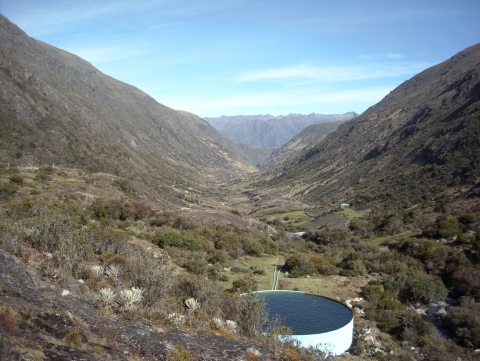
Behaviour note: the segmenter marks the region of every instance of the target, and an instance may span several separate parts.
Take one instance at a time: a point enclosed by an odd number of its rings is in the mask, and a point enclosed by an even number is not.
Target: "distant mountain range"
[[[359,116],[343,124],[334,132],[329,134],[324,140],[304,149],[296,156],[261,175],[259,186],[292,188],[290,194],[309,202],[324,201],[328,199],[344,200],[349,202],[362,199],[388,201],[407,207],[412,204],[433,199],[441,194],[444,198],[452,195],[442,193],[450,187],[463,186],[473,194],[480,194],[480,43],[468,48],[449,59],[422,72],[399,86],[378,103]]]
[[[284,145],[300,132],[310,125],[325,122],[348,118],[352,118],[358,115],[354,112],[349,112],[344,114],[329,114],[329,115],[313,113],[307,115],[297,114],[291,114],[283,116],[261,115],[245,115],[213,117],[209,117],[203,118],[207,121],[223,134],[228,137],[236,143],[271,148],[276,148]]]
[[[295,136],[288,142],[281,147],[274,150],[268,158],[256,165],[260,169],[265,169],[294,155],[313,143],[320,142],[330,133],[336,130],[340,125],[349,120],[349,118],[345,118],[337,121],[330,121],[322,123],[310,125]]]
[[[0,162],[4,164],[15,162],[24,165],[58,164],[93,171],[107,172],[149,182],[155,179],[166,185],[173,181],[185,181],[217,174],[237,174],[254,169],[235,154],[242,152],[234,143],[196,115],[172,109],[157,102],[139,89],[109,77],[79,57],[29,37],[20,29],[0,14],[0,81],[1,85],[0,102]]]

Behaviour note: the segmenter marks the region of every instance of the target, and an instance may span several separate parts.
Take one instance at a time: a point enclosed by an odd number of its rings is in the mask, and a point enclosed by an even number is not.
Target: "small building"
[[[342,203],[341,206],[341,208],[349,208],[350,206],[350,204],[346,203]]]

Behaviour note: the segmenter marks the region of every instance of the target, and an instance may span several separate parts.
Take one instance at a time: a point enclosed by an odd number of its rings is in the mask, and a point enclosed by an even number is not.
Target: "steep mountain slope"
[[[231,174],[251,168],[229,150],[236,147],[233,143],[200,118],[192,114],[173,110],[159,103],[138,89],[103,74],[87,62],[76,56],[31,38],[2,15],[0,21],[0,81],[1,85],[0,106],[0,162],[5,163],[14,161],[23,164],[40,164],[51,163],[76,167],[90,171],[103,171],[150,181],[157,178],[166,183],[176,179],[194,179],[219,170]]]
[[[297,157],[281,168],[272,169],[263,176],[261,184],[272,186],[297,186],[293,192],[307,201],[314,201],[333,197],[350,201],[362,198],[369,199],[389,200],[406,205],[429,199],[451,186],[464,185],[478,188],[480,172],[480,43],[464,50],[448,60],[426,70],[399,86],[381,101],[353,120],[342,125],[322,142],[304,151]]]
[[[262,163],[271,156],[272,152],[278,148],[270,148],[264,147],[254,146],[243,144],[235,144],[240,149],[240,153],[235,153],[243,159],[249,162],[249,163],[258,167],[259,164]]]
[[[313,124],[346,118],[352,118],[358,114],[352,112],[342,114],[335,114],[327,115],[312,113],[308,115],[296,114],[291,114],[284,116],[259,115],[243,116],[224,116],[216,118],[204,118],[211,124],[222,133],[237,143],[265,147],[280,147],[289,141],[297,134],[308,126]]]
[[[348,120],[346,119],[335,121],[310,125],[281,147],[273,151],[269,158],[257,166],[261,169],[265,169],[292,156],[296,153],[315,142],[318,142],[322,140],[330,133],[336,130],[343,123]]]

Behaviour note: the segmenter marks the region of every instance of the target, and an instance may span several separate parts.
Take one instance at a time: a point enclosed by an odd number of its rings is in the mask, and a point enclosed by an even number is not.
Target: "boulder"
[[[117,340],[135,349],[142,355],[147,355],[152,356],[158,359],[162,359],[166,357],[169,350],[173,349],[176,345],[180,345],[194,353],[196,357],[207,360],[229,361],[240,360],[244,360],[246,351],[254,355],[259,361],[264,360],[269,360],[272,355],[265,349],[261,346],[250,341],[239,339],[232,339],[222,335],[218,335],[201,331],[193,332],[189,332],[178,329],[164,328],[154,329],[136,324],[124,328],[119,331],[117,335]]]
[[[6,291],[15,293],[19,296],[25,298],[38,298],[41,294],[30,276],[25,270],[23,266],[17,263],[11,255],[7,251],[0,250],[0,283]]]
[[[421,316],[427,316],[427,312],[426,314],[425,310],[421,309],[416,309],[417,314]]]

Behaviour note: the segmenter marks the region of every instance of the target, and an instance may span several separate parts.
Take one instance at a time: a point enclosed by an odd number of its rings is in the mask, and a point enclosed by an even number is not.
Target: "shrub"
[[[8,196],[13,194],[17,191],[17,187],[15,185],[15,184],[8,182],[2,183],[4,182],[0,182],[0,197],[1,195]]]
[[[242,297],[238,297],[237,304],[236,318],[239,330],[242,334],[248,337],[253,337],[258,336],[258,331],[263,329],[264,326],[268,320],[268,314],[265,309],[265,300],[256,294],[248,294]]]
[[[11,175],[9,178],[10,181],[16,184],[20,184],[19,185],[23,184],[24,179],[21,175],[15,174],[16,175]]]
[[[133,185],[132,184],[129,180],[121,178],[118,178],[112,183],[117,186],[123,191],[127,193],[133,193],[134,191]]]
[[[90,207],[94,214],[97,218],[107,218],[124,220],[140,220],[152,215],[153,211],[149,206],[143,203],[139,202],[133,202],[133,203],[111,200],[97,199]]]
[[[471,213],[464,213],[466,214],[462,214],[458,219],[461,223],[467,226],[469,226],[476,222],[476,218],[475,214]]]
[[[100,255],[100,259],[104,262],[106,266],[108,266],[112,264],[124,264],[128,261],[125,255],[112,253],[113,252],[107,252]]]
[[[125,310],[130,311],[135,309],[136,307],[135,303],[137,303],[141,301],[143,297],[142,294],[143,294],[143,290],[139,288],[132,287],[131,289],[122,290],[120,293],[120,302]]]
[[[245,293],[249,293],[257,290],[258,285],[257,281],[251,278],[242,278],[244,279],[240,279],[233,281],[232,286],[232,290],[235,292]]]
[[[193,229],[197,226],[196,225],[194,222],[190,221],[185,218],[181,216],[179,216],[175,221],[172,226],[177,229],[181,230],[186,229]]]
[[[349,232],[345,230],[333,229],[322,229],[324,230],[313,232],[306,232],[302,237],[308,240],[313,242],[318,245],[325,245],[340,244],[346,241],[351,238]]]
[[[257,266],[250,266],[251,271],[252,269],[253,274],[258,275],[264,275],[266,274],[266,270]]]
[[[171,247],[175,247],[184,249],[193,250],[197,249],[197,241],[193,237],[188,234],[179,233],[175,231],[170,231],[165,234],[157,241],[157,245],[162,248]]]
[[[462,226],[460,222],[456,218],[443,216],[438,218],[436,222],[432,225],[426,228],[424,235],[428,237],[437,238],[445,238],[447,239],[453,237],[454,235],[462,233]]]
[[[177,313],[172,313],[168,315],[167,320],[169,323],[176,327],[180,327],[184,325],[185,321],[185,316],[181,314]]]
[[[187,298],[189,299],[185,300],[185,304],[189,310],[189,311],[193,312],[197,311],[200,307],[200,304],[196,299],[192,298]]]
[[[169,221],[169,219],[167,217],[163,216],[158,216],[150,220],[150,226],[160,227],[168,223]]]
[[[379,329],[392,335],[398,339],[415,342],[418,342],[422,337],[430,334],[435,330],[434,326],[430,322],[423,320],[414,310],[377,310],[374,311],[373,318],[377,321],[377,325]],[[373,315],[370,314],[369,317]]]
[[[449,238],[453,236],[462,232],[462,228],[457,219],[453,218],[449,218],[449,219],[438,222],[437,227],[437,232],[440,237],[445,238]]]
[[[433,277],[425,274],[416,274],[415,276],[407,281],[406,290],[409,298],[413,301],[418,301],[424,304],[428,304],[435,300],[444,300],[448,294],[448,290],[443,283],[441,279],[437,277]]]
[[[14,310],[7,305],[0,303],[0,327],[7,331],[8,332],[17,329],[20,318]]]
[[[287,271],[291,274],[291,277],[299,277],[310,274],[314,274],[316,271],[314,262],[307,255],[301,254],[297,254],[291,256],[285,261],[284,268]]]
[[[365,298],[366,299],[370,301],[378,301],[383,295],[385,291],[384,287],[381,281],[371,280],[363,289],[363,294]]]
[[[465,295],[470,295],[474,297],[478,302],[480,299],[480,268],[477,268],[465,266],[457,266],[453,273],[451,277],[451,284],[456,294],[460,296]]]
[[[477,303],[470,306],[465,306],[451,307],[448,315],[445,320],[447,325],[455,335],[465,346],[476,348],[480,347],[480,304]]]
[[[175,345],[175,347],[174,348],[169,350],[168,352],[166,361],[191,361],[192,357],[191,353],[182,346],[180,345]]]
[[[383,298],[380,299],[377,304],[377,309],[390,310],[398,310],[402,309],[402,308],[401,304],[397,301],[393,299],[383,297]]]
[[[197,259],[183,265],[188,271],[194,274],[202,274],[207,272],[209,267],[208,266],[207,262],[203,259]]]
[[[311,260],[314,264],[314,266],[317,272],[324,275],[331,275],[336,273],[335,260],[330,256],[319,256],[315,255],[310,257]]]
[[[248,273],[252,270],[249,267],[241,265],[235,265],[231,267],[231,271],[237,273]]]
[[[38,170],[39,172],[48,174],[52,174],[54,171],[54,170],[53,166],[49,165],[47,166],[41,166]]]
[[[366,268],[362,260],[361,260],[356,252],[351,252],[343,260],[341,265],[343,269],[340,274],[344,276],[358,276],[365,275],[367,272]]]
[[[99,293],[96,297],[99,302],[105,307],[109,307],[113,305],[117,296],[114,291],[113,291],[109,288],[104,288],[100,289]]]
[[[72,346],[76,346],[77,347],[81,345],[82,344],[82,340],[83,338],[81,333],[80,330],[76,329],[74,329],[69,332],[66,337],[66,341]]]
[[[45,173],[41,172],[43,173],[40,173],[36,174],[35,178],[34,178],[35,180],[40,182],[44,182],[52,180],[52,178],[49,174]]]
[[[223,319],[219,318],[213,318],[212,320],[214,325],[216,329],[230,333],[235,333],[237,328],[237,324],[236,322],[232,320],[228,320],[224,321]]]

